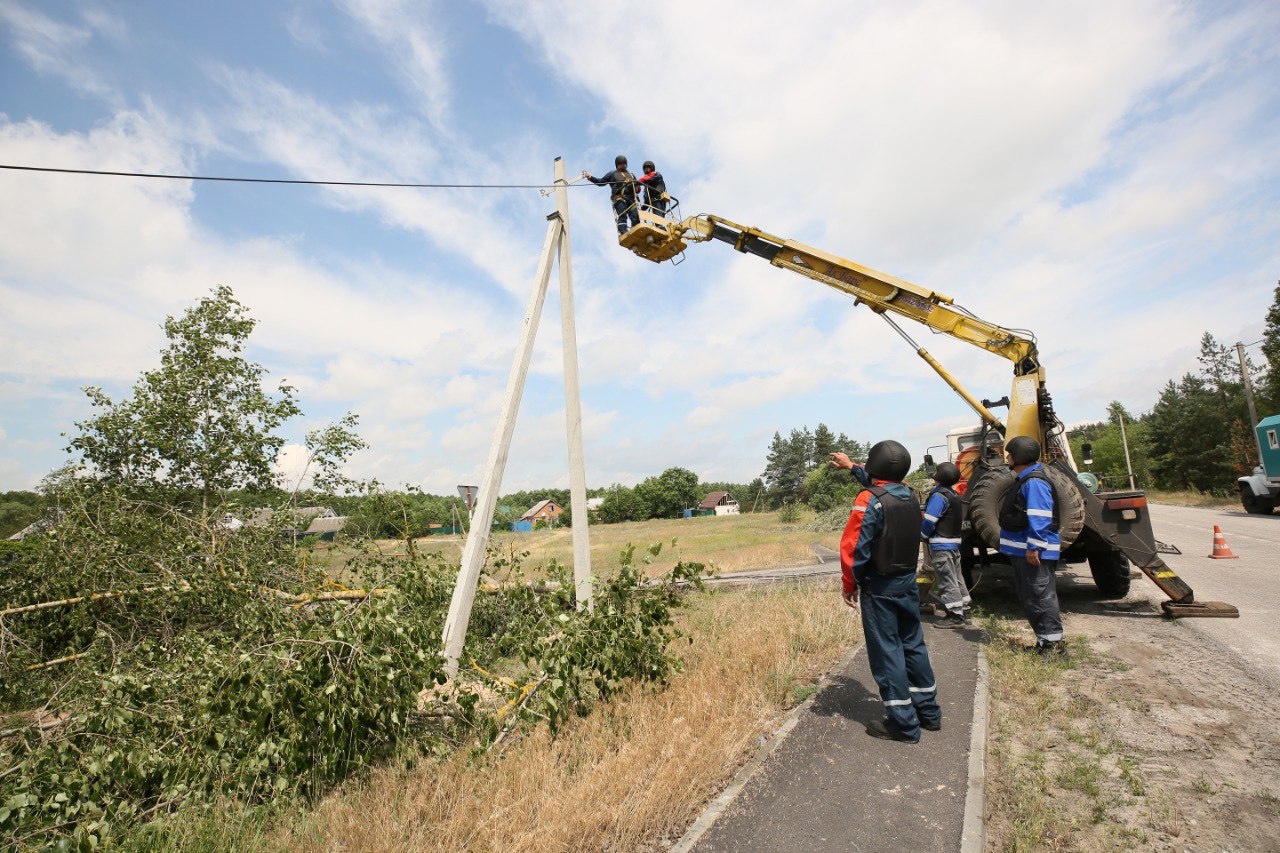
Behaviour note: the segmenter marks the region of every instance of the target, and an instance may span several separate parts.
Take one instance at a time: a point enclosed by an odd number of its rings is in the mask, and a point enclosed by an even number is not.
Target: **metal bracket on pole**
[[[585,470],[582,435],[576,338],[574,323],[572,277],[567,224],[568,203],[563,159],[555,159],[557,210],[547,216],[548,228],[500,414],[463,555],[442,637],[446,676],[456,677],[481,570],[483,566],[498,496],[545,299],[553,261],[559,259],[564,351],[567,426],[570,474],[576,593],[579,607],[590,607],[592,595],[585,487]]]

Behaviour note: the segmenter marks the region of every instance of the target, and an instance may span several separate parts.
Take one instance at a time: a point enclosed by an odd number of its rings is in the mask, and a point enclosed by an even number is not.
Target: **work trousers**
[[[936,575],[934,594],[942,603],[945,609],[950,613],[961,615],[970,608],[971,600],[963,575],[961,565],[960,552],[955,550],[929,550],[930,563]]]
[[[1063,640],[1063,630],[1056,588],[1055,574],[1058,561],[1041,559],[1040,566],[1032,566],[1024,556],[1011,556],[1015,585],[1024,613],[1038,640],[1051,642]]]
[[[919,592],[913,587],[909,592],[879,595],[861,591],[861,612],[869,666],[885,706],[888,726],[913,741],[919,741],[921,722],[932,724],[941,722],[941,711],[937,702],[935,678],[924,641],[919,615]]]
[[[624,197],[619,197],[613,200],[613,208],[615,213],[619,235],[625,234],[629,228],[639,224],[638,208],[635,199],[629,200]],[[626,224],[629,220],[630,225]]]

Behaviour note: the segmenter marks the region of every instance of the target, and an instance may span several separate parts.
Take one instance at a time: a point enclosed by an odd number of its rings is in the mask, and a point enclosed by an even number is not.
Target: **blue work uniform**
[[[928,544],[928,557],[936,577],[933,593],[943,605],[947,612],[955,617],[964,618],[971,605],[971,597],[964,577],[960,554],[965,508],[962,499],[950,487],[937,485],[927,499],[920,535]]]
[[[962,538],[957,531],[954,535],[946,535],[938,531],[938,524],[940,520],[950,507],[946,496],[940,488],[935,488],[928,498],[924,512],[924,520],[921,527],[922,536],[926,539],[931,551],[959,551]]]
[[[935,678],[924,641],[919,615],[919,594],[915,571],[894,576],[881,574],[870,568],[874,544],[885,532],[885,511],[879,499],[868,489],[864,489],[857,497],[841,541],[842,580],[846,596],[858,589],[869,666],[885,707],[886,726],[913,741],[919,741],[921,722],[932,725],[941,721],[941,710],[937,702]],[[873,481],[860,466],[854,466],[853,475],[865,486],[879,486],[895,497],[915,501],[914,493],[901,482]],[[918,530],[914,525],[909,535],[918,539]]]
[[[1044,467],[1037,461],[1019,473],[1012,488],[1018,490],[1026,507],[1027,527],[1021,530],[1001,528],[999,552],[1009,556],[1012,564],[1016,589],[1025,615],[1040,642],[1057,642],[1064,638],[1055,575],[1060,554],[1060,539],[1054,520],[1055,495],[1048,481],[1029,476]],[[1038,566],[1031,565],[1025,557],[1030,550],[1038,553],[1041,560]]]

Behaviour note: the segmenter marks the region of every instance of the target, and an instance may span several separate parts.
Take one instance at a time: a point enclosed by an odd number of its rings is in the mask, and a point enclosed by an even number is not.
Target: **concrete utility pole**
[[[590,607],[592,594],[580,404],[570,253],[567,222],[568,210],[566,170],[562,158],[555,159],[556,212],[548,216],[548,229],[498,422],[488,458],[442,638],[446,673],[451,678],[456,677],[480,573],[483,567],[498,496],[549,281],[553,261],[559,258],[562,312],[568,448],[569,454],[575,573],[575,590],[579,607]]]
[[[1256,429],[1259,420],[1256,407],[1251,379],[1248,369],[1245,345],[1241,342],[1236,342],[1236,347],[1239,361],[1242,380],[1245,391],[1250,420],[1249,427],[1254,436],[1260,462],[1262,457],[1262,451],[1261,442]]]
[[[563,158],[557,158],[554,165],[557,211],[560,217],[562,233],[557,249],[562,320],[563,369],[566,399],[566,421],[570,483],[570,498],[576,603],[579,609],[592,606],[591,565],[583,442],[578,359],[574,307],[566,170]]]
[[[1118,418],[1122,434],[1122,444],[1124,448],[1127,469],[1131,490],[1136,490],[1136,479],[1134,475],[1131,463],[1129,447],[1127,441],[1127,437],[1124,417],[1122,412],[1117,413]]]

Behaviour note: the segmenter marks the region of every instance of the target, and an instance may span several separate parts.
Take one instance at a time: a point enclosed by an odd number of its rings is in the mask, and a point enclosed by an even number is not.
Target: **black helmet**
[[[939,463],[933,475],[933,479],[941,485],[949,487],[955,485],[961,478],[961,473],[958,467],[952,462],[947,461]]]
[[[646,170],[654,169],[657,170],[655,165],[652,160],[647,160],[642,164],[642,168]]]
[[[1014,437],[1005,444],[1005,451],[1013,465],[1028,465],[1039,461],[1041,453],[1041,446],[1037,440],[1029,436],[1022,435]]]
[[[868,475],[874,479],[889,481],[899,481],[909,472],[911,461],[909,451],[900,443],[893,440],[887,440],[876,443],[869,451],[865,468]]]
[[[615,159],[615,167],[618,167],[627,165],[627,158],[623,155],[618,155]]]

